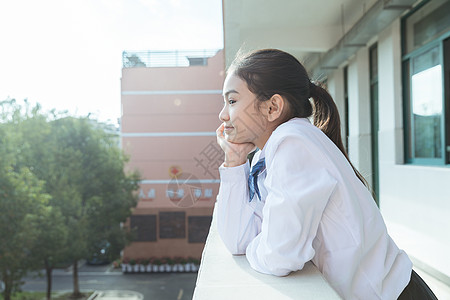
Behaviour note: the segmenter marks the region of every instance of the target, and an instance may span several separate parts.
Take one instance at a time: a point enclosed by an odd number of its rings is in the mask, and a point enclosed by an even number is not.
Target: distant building
[[[129,225],[134,231],[135,241],[124,250],[124,256],[129,258],[170,257],[179,256],[200,258],[209,229],[212,212],[219,186],[218,167],[223,160],[223,153],[216,142],[215,130],[220,124],[218,117],[223,102],[221,94],[224,77],[224,60],[223,51],[149,51],[147,52],[124,52],[121,88],[122,115],[121,120],[121,146],[130,159],[127,168],[131,170],[136,169],[140,172],[142,181],[138,192],[139,202],[129,221]]]

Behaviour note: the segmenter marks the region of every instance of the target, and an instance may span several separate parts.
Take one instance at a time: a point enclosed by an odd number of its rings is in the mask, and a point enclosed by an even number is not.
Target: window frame
[[[450,30],[430,42],[414,50],[409,53],[405,53],[406,49],[406,19],[424,5],[422,5],[402,18],[401,34],[402,38],[402,74],[403,98],[404,146],[404,151],[405,163],[419,165],[444,166],[449,166],[450,162],[447,147],[450,141],[447,139],[450,129],[450,121],[446,113],[449,109],[450,103],[446,103],[445,67],[444,46],[444,40],[450,38]],[[439,63],[442,67],[442,108],[440,130],[440,134],[442,143],[441,148],[442,154],[442,158],[420,158],[414,157],[415,153],[414,144],[414,125],[412,113],[412,87],[411,83],[412,75],[412,65],[413,59],[436,47],[439,47]],[[450,60],[449,56],[446,60]]]
[[[371,141],[372,153],[371,157],[372,171],[372,187],[375,201],[378,207],[379,205],[379,184],[380,186],[379,177],[379,141],[378,137],[379,127],[379,79],[378,62],[379,58],[378,49],[378,43],[375,43],[369,47],[369,80],[370,102],[370,113]],[[374,72],[374,68],[376,68],[376,72]]]

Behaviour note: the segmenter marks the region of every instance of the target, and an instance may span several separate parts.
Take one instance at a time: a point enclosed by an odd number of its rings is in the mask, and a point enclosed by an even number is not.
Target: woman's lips
[[[225,132],[228,132],[234,129],[234,127],[230,126],[225,126],[224,129]]]

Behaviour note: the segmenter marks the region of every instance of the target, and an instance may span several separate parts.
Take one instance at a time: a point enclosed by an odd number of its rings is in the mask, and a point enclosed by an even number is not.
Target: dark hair
[[[319,84],[312,83],[303,65],[292,55],[277,49],[266,49],[255,51],[242,56],[238,56],[233,62],[228,71],[234,74],[246,82],[249,90],[256,95],[257,99],[262,102],[268,100],[275,94],[279,94],[287,101],[289,109],[284,121],[286,121],[294,117],[305,118],[313,116],[313,124],[323,131],[334,143],[340,150],[349,162],[358,178],[367,186],[367,183],[364,178],[351,163],[343,145],[341,135],[340,119],[337,107],[329,93]],[[313,105],[308,98],[313,98]]]

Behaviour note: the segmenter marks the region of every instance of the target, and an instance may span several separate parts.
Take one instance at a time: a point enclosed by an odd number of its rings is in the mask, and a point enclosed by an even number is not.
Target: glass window
[[[449,54],[446,47],[450,36],[450,19],[446,13],[450,8],[450,1],[431,1],[403,19],[403,28],[404,48],[403,65],[404,83],[403,88],[405,103],[405,147],[406,161],[410,163],[431,164],[449,164],[449,158],[447,152],[450,141],[448,137],[450,129],[449,109],[448,88],[449,74],[443,70],[448,69]]]
[[[130,229],[135,233],[134,241],[143,242],[149,242],[157,240],[156,235],[156,215],[132,215],[130,218]]]
[[[182,239],[186,237],[186,221],[185,212],[159,212],[159,239]]]
[[[442,90],[442,67],[439,63],[440,47],[436,47],[412,59],[411,94],[413,121],[413,132],[412,136],[414,141],[415,158],[442,158],[442,132],[441,127],[443,95]]]
[[[188,242],[191,243],[202,243],[206,242],[206,241],[209,231],[211,225],[212,217],[210,216],[189,216],[188,219]]]
[[[405,23],[406,27],[406,52],[408,53],[432,41],[450,29],[450,20],[448,12],[450,11],[450,1],[446,0],[433,0],[412,15],[407,18]]]
[[[349,150],[348,140],[349,138],[349,107],[348,82],[348,66],[345,66],[344,69],[344,116],[345,122],[344,126],[345,130],[345,137],[344,141],[345,145],[344,145],[348,155],[350,155]]]
[[[372,185],[376,203],[378,204],[379,186],[379,156],[378,147],[379,143],[378,139],[379,123],[379,116],[378,93],[378,49],[376,44],[369,49],[369,63],[370,85],[370,94],[371,116],[371,133],[372,155]]]

